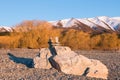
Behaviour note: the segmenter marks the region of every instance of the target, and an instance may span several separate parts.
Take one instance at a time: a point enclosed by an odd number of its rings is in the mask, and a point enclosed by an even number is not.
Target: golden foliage
[[[73,49],[88,49],[89,47],[89,41],[90,39],[89,34],[85,33],[81,31],[73,30],[75,29],[71,29],[69,30],[65,33],[63,34],[61,38],[63,38],[61,40],[62,44],[69,46]]]
[[[100,38],[100,43],[99,44],[100,48],[105,49],[117,49],[118,47],[119,42],[118,44],[119,39],[118,41],[118,37],[115,33],[111,34],[107,34],[109,33],[100,35],[101,39]]]
[[[24,22],[22,23],[18,26],[16,28],[18,32],[22,32],[18,34],[21,34],[22,35],[20,39],[19,38],[19,42],[18,47],[21,48],[37,48],[46,47],[49,45],[47,43],[49,38],[52,37],[59,36],[60,34],[59,30],[58,29],[54,29],[49,23],[45,22],[36,21],[30,22],[32,21],[26,21],[28,22]],[[21,27],[22,24],[22,29]]]

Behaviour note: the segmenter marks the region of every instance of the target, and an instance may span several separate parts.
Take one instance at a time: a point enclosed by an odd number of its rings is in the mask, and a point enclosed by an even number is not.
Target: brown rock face
[[[106,66],[99,61],[97,60],[92,59],[88,59],[88,58],[81,55],[79,55],[73,51],[70,51],[72,50],[68,47],[58,46],[56,46],[54,47],[57,54],[53,56],[54,55],[52,55],[50,50],[46,48],[41,49],[40,53],[40,57],[38,57],[34,58],[35,68],[38,68],[47,69],[51,68],[51,65],[58,70],[63,72],[67,74],[81,75],[86,76],[100,78],[107,79],[108,74],[108,70]]]

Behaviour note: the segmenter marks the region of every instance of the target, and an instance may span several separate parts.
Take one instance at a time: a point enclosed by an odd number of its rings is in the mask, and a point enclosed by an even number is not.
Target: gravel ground
[[[93,78],[82,76],[70,75],[59,72],[53,68],[49,69],[50,70],[40,69],[36,69],[31,66],[32,60],[38,53],[40,51],[37,49],[0,49],[0,80],[104,80],[102,79]],[[97,59],[104,63],[107,67],[109,69],[109,73],[108,80],[119,80],[120,78],[120,52],[110,51],[97,51],[93,50],[95,51],[74,51],[77,52],[79,54],[80,54],[92,59]],[[11,56],[18,60],[16,61],[11,58],[11,57]],[[20,60],[25,60],[25,62],[24,62]]]

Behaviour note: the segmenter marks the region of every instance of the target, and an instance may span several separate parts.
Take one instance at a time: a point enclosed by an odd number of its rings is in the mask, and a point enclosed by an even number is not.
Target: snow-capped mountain
[[[0,32],[12,32],[13,31],[12,27],[2,26],[0,26]]]
[[[70,28],[78,28],[79,29],[87,32],[88,31],[103,32],[120,32],[120,17],[114,17],[100,16],[101,17],[87,18],[80,19],[76,18],[66,19],[55,21],[49,21],[49,24],[50,22],[53,26],[57,27]]]

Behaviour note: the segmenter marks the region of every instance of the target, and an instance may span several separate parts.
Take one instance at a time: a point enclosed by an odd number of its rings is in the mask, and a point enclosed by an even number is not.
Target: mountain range
[[[81,18],[83,19],[77,18],[72,18],[59,20],[53,21],[47,21],[55,27],[60,28],[71,28],[81,30],[85,32],[90,32],[88,33],[94,32],[98,33],[109,32],[107,33],[115,32],[120,33],[120,17],[114,17],[100,16],[101,17],[86,18]],[[0,32],[12,32],[14,29],[11,27],[4,26],[0,26]]]
[[[101,17],[87,18],[81,18],[83,19],[75,18],[66,19],[54,21],[49,21],[49,24],[50,22],[53,26],[61,28],[72,28],[81,30],[87,32],[95,32],[99,33],[106,32],[116,32],[120,33],[120,17],[114,17],[100,16]]]

